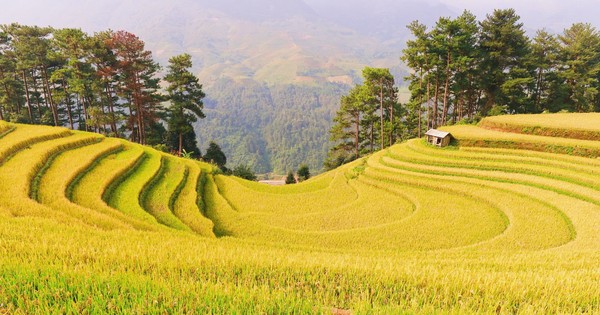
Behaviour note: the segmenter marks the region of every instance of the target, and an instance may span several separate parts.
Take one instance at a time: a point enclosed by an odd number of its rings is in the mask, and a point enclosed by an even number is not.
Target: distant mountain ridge
[[[313,171],[320,170],[328,148],[328,131],[341,94],[360,80],[360,71],[365,65],[391,68],[399,83],[406,73],[399,59],[407,32],[404,26],[411,20],[418,17],[403,7],[418,8],[425,20],[434,20],[442,10],[427,11],[431,6],[416,1],[398,2],[387,0],[376,0],[365,3],[353,0],[337,11],[319,1],[307,0],[174,0],[170,1],[154,0],[141,1],[135,0],[64,0],[50,3],[44,0],[33,0],[26,3],[5,5],[0,13],[0,23],[18,22],[23,24],[81,28],[88,32],[123,29],[138,35],[147,45],[161,65],[165,66],[169,57],[186,52],[192,55],[195,71],[206,91],[207,118],[195,125],[202,150],[212,139],[221,145],[229,159],[229,167],[245,162],[260,172],[285,172],[307,162]]]
[[[238,80],[249,79],[270,83],[317,83],[328,81],[348,84],[357,79],[356,72],[366,65],[397,67],[401,46],[407,34],[405,27],[408,21],[419,17],[400,9],[405,6],[429,8],[414,1],[399,4],[393,1],[381,0],[371,1],[368,5],[377,9],[371,15],[365,11],[366,5],[354,0],[347,6],[335,10],[322,3],[299,0],[225,0],[219,1],[197,0],[148,1],[128,0],[81,1],[71,0],[57,1],[50,4],[43,0],[33,0],[23,4],[12,4],[4,7],[0,15],[0,23],[18,22],[26,24],[81,28],[89,32],[111,29],[123,29],[134,33],[144,40],[160,62],[164,65],[170,56],[185,52],[192,54],[195,67],[202,80],[208,84],[219,78],[226,77]],[[384,28],[394,30],[389,34],[385,34]]]

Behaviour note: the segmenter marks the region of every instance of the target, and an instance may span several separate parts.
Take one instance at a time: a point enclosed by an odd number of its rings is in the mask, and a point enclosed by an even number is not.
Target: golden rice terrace
[[[0,123],[0,314],[59,313],[324,313],[507,313],[600,313],[600,116],[596,114],[493,116],[474,126],[455,126],[440,128],[455,137],[454,145],[440,149],[421,139],[409,140],[299,184],[275,187],[217,174],[209,164],[178,158],[127,141],[59,128]]]

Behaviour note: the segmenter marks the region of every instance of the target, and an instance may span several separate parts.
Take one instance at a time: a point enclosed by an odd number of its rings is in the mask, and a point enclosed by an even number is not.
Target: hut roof
[[[434,129],[430,129],[424,134],[426,135],[440,138],[444,138],[450,134],[449,132],[446,132]]]

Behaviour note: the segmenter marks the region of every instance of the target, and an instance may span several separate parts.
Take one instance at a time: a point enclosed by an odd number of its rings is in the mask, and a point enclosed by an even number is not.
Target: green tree
[[[414,70],[405,80],[409,81],[409,89],[411,93],[410,106],[412,110],[411,113],[413,117],[416,116],[417,123],[415,136],[421,138],[422,129],[423,103],[429,104],[429,87],[429,83],[424,82],[425,75],[429,70],[428,51],[429,35],[427,31],[427,26],[416,21],[412,21],[407,27],[415,38],[406,42],[406,47],[403,51],[401,59],[407,66]],[[429,115],[427,115],[427,128],[429,125]]]
[[[203,104],[202,100],[205,96],[202,90],[202,86],[198,83],[198,78],[188,70],[192,67],[191,55],[187,54],[182,54],[169,59],[168,72],[164,79],[169,84],[166,89],[171,105],[168,109],[168,132],[177,136],[177,144],[169,143],[171,147],[177,148],[178,153],[180,156],[183,148],[189,151],[199,151],[195,143],[195,133],[193,129],[192,123],[197,121],[197,118],[204,118],[203,108]],[[184,147],[184,135],[194,140],[188,139],[187,144],[189,147]]]
[[[89,58],[96,71],[96,79],[93,83],[94,90],[97,99],[107,116],[107,120],[110,127],[110,133],[114,136],[121,136],[118,127],[123,122],[125,115],[116,93],[119,82],[119,78],[117,74],[117,69],[118,65],[116,57],[111,48],[111,41],[114,35],[114,31],[108,31],[100,32],[89,38],[91,52]]]
[[[598,105],[597,98],[599,85],[600,57],[600,35],[596,29],[589,24],[585,23],[576,23],[564,31],[559,37],[561,45],[562,65],[561,76],[568,89],[567,94],[568,109],[572,111],[583,112],[600,109]]]
[[[257,176],[256,175],[250,167],[246,164],[242,164],[235,166],[232,172],[233,175],[244,179],[252,181],[256,181],[257,180]]]
[[[25,102],[30,123],[41,123],[42,117],[47,107],[47,98],[41,97],[48,92],[45,84],[41,92],[39,88],[39,81],[48,64],[49,40],[52,29],[48,27],[25,26],[16,23],[8,25],[3,25],[2,30],[4,34],[10,41],[10,53],[15,63],[16,69],[15,75],[19,76],[23,85],[23,89],[25,96]],[[34,104],[38,112],[34,114]]]
[[[295,176],[293,171],[289,171],[285,180],[285,184],[295,184],[296,182]]]
[[[532,111],[538,113],[547,110],[555,111],[552,104],[556,101],[556,92],[560,90],[559,78],[560,46],[557,37],[544,30],[538,30],[532,42],[531,49],[531,61],[535,70],[535,87],[532,94],[534,107]]]
[[[130,134],[131,140],[142,144],[147,144],[146,131],[152,123],[158,121],[158,115],[161,110],[159,104],[162,99],[158,92],[160,79],[156,77],[160,67],[152,58],[152,53],[145,49],[145,43],[135,35],[131,33],[123,31],[118,31],[113,34],[109,44],[116,58],[117,64],[117,73],[120,82],[117,93],[125,102],[128,109],[128,115],[127,124]]]
[[[95,75],[96,73],[91,64],[88,62],[91,49],[88,35],[79,29],[62,29],[54,31],[54,44],[54,58],[64,63],[63,67],[55,72],[51,80],[58,83],[62,80],[64,86],[66,99],[64,99],[68,107],[71,102],[70,97],[75,96],[74,103],[77,104],[78,114],[78,123],[79,129],[89,130],[92,126],[97,131],[101,125],[99,122],[106,123],[105,113],[100,109],[95,110],[91,108],[93,100],[91,93],[92,82],[96,79]],[[72,126],[73,117],[69,117]],[[71,115],[71,111],[67,112]]]
[[[213,141],[212,140],[209,144],[209,145],[203,158],[206,162],[209,162],[217,165],[221,170],[225,171],[225,166],[227,162],[227,159],[225,155],[222,151],[219,145],[217,144]]]
[[[356,85],[348,94],[341,97],[340,102],[340,108],[337,112],[333,120],[333,125],[330,131],[330,140],[337,144],[330,150],[331,155],[341,154],[342,155],[354,155],[355,160],[360,154],[360,145],[361,141],[360,136],[361,117],[369,97],[368,92],[364,85]]]
[[[10,115],[19,115],[21,112],[21,105],[23,102],[22,93],[23,95],[23,85],[15,74],[17,70],[16,60],[12,48],[9,35],[0,30],[0,120],[10,120]]]
[[[298,181],[301,182],[309,179],[311,176],[308,166],[303,164],[298,168],[297,173]]]
[[[526,35],[519,17],[512,8],[503,10],[496,10],[481,23],[480,47],[482,54],[481,70],[482,74],[482,86],[485,99],[484,106],[482,110],[484,114],[495,105],[508,105],[510,112],[522,112],[531,105],[526,104],[530,99],[527,94],[534,81],[531,73],[527,68],[527,58],[530,52],[530,42]]]
[[[367,104],[374,112],[378,110],[379,122],[373,121],[372,129],[377,123],[380,130],[379,137],[379,141],[382,149],[386,148],[386,143],[391,144],[395,142],[397,129],[396,127],[394,114],[398,115],[397,109],[398,105],[397,94],[398,90],[395,86],[394,78],[390,73],[389,69],[365,67],[362,73],[365,82],[364,84],[369,93],[370,104]],[[371,136],[374,137],[373,133]]]

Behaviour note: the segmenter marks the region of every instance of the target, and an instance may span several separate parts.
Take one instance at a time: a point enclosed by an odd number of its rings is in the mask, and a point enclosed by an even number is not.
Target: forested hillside
[[[383,149],[397,141],[413,137],[420,137],[430,128],[454,124],[476,123],[483,117],[504,114],[567,112],[592,112],[600,110],[600,32],[589,23],[576,23],[559,34],[552,34],[543,29],[536,32],[534,36],[528,36],[521,18],[514,9],[496,9],[481,21],[468,10],[456,18],[440,17],[433,27],[414,21],[408,27],[413,34],[402,54],[402,60],[412,69],[409,77],[410,101],[402,105],[398,101],[393,78],[388,70],[365,68],[363,72],[364,84],[357,85],[342,98],[330,133],[336,145],[331,150],[326,165],[331,168],[373,152],[376,147]]]
[[[565,29],[542,30],[537,32],[514,12],[502,16],[462,14],[438,2],[376,0],[371,2],[298,0],[275,1],[253,0],[240,3],[235,1],[179,0],[167,2],[155,0],[146,1],[142,7],[134,0],[108,0],[93,4],[70,0],[58,2],[49,7],[47,1],[35,0],[25,7],[16,4],[2,8],[0,22],[10,23],[24,21],[34,25],[81,28],[90,38],[109,29],[126,30],[146,44],[152,55],[154,78],[163,76],[169,58],[185,52],[191,55],[193,70],[206,93],[207,117],[195,125],[200,148],[204,150],[212,139],[222,147],[229,158],[229,166],[246,163],[259,172],[275,171],[281,173],[306,162],[313,170],[320,170],[330,144],[328,134],[342,95],[362,82],[361,71],[366,66],[389,70],[398,88],[409,89],[412,97],[393,106],[401,116],[385,117],[399,134],[393,140],[418,136],[427,127],[474,120],[489,114],[595,110],[599,108],[597,67],[599,46],[598,32],[591,24],[579,23]],[[23,87],[18,91],[24,105],[29,89],[32,106],[64,102],[66,89],[71,97],[87,87],[73,86],[61,87],[59,75],[72,75],[66,72],[54,72],[58,63],[50,55],[13,66],[1,65],[10,74],[6,80]],[[72,125],[65,117],[70,113],[57,113],[57,118],[36,108],[30,116],[40,116],[35,122]],[[165,137],[160,125],[150,124],[157,116],[144,122],[155,138]],[[74,98],[69,101],[74,109],[85,112],[85,104],[93,102],[87,97],[76,102]],[[21,71],[32,68],[35,73],[25,75],[32,84],[26,87]],[[45,82],[39,62],[45,63],[49,81]],[[493,27],[505,24],[504,36]],[[359,140],[369,149],[374,141]],[[72,113],[77,120],[89,114]],[[114,94],[121,99],[116,105],[128,102],[122,96]],[[380,129],[381,122],[373,122],[373,129]],[[47,95],[50,84],[56,95]],[[410,87],[403,80],[409,75]],[[42,44],[33,54],[45,49]],[[409,29],[404,26],[417,19]],[[20,121],[29,114],[20,113]],[[76,129],[81,124],[76,121],[72,124]],[[107,126],[113,133],[117,126]]]
[[[389,38],[372,37],[370,32],[362,32],[363,23],[353,22],[360,14],[360,10],[348,10],[344,13],[349,24],[341,25],[338,18],[330,16],[320,7],[316,9],[300,0],[272,1],[257,0],[247,1],[209,1],[203,0],[145,1],[144,5],[132,0],[107,0],[96,3],[67,0],[48,5],[47,1],[33,0],[26,7],[17,4],[6,7],[0,14],[0,24],[16,22],[31,25],[80,28],[89,34],[109,29],[130,31],[144,41],[158,63],[164,67],[171,56],[188,52],[192,57],[194,72],[199,78],[206,93],[207,118],[197,124],[196,132],[201,149],[205,150],[211,139],[223,147],[231,166],[246,160],[260,172],[274,170],[280,172],[306,162],[313,170],[320,170],[329,144],[327,132],[331,125],[332,114],[339,105],[339,97],[360,79],[360,70],[367,65],[390,67],[399,83],[407,72],[400,65],[398,58],[403,39],[398,38],[388,43]],[[402,15],[401,21],[410,21],[416,14],[403,11],[400,4],[393,4],[393,11]],[[302,130],[278,131],[285,126],[306,126]],[[377,1],[373,6],[389,9],[387,1]],[[249,111],[256,106],[267,112],[255,114]],[[241,90],[246,94],[240,95],[233,95]],[[223,80],[229,80],[231,84],[222,84]],[[258,121],[254,116],[265,116]]]
[[[224,151],[228,153],[228,165],[248,164],[253,166],[258,173],[274,171],[280,174],[297,167],[304,162],[313,170],[320,170],[329,148],[327,133],[339,102],[339,97],[349,89],[346,85],[331,83],[327,83],[320,86],[284,85],[270,86],[252,81],[241,84],[227,79],[220,79],[213,85],[205,103],[207,118],[196,122],[196,130],[200,130],[199,135],[200,143],[206,143],[212,140],[219,140]]]

